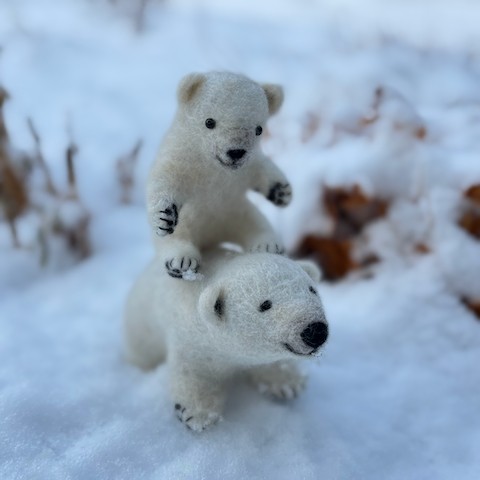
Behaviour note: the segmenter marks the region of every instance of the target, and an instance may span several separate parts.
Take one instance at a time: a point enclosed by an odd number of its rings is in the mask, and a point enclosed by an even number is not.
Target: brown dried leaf
[[[382,199],[367,197],[358,185],[354,185],[352,188],[348,189],[340,187],[329,187],[325,186],[324,190],[323,201],[326,210],[334,221],[334,228],[333,237],[343,239],[350,238],[359,234],[367,224],[378,218],[384,217],[388,209],[388,202]]]
[[[466,298],[462,298],[461,300],[464,305],[476,316],[479,321],[480,319],[480,300],[473,300]]]
[[[347,240],[341,240],[312,235],[308,235],[302,241],[295,253],[297,257],[307,257],[311,258],[319,265],[323,272],[324,278],[331,281],[339,280],[346,275],[352,270],[358,267],[356,263],[353,259],[351,254],[352,244]]]
[[[467,209],[461,216],[458,223],[461,228],[462,228],[474,237],[480,240],[480,214],[472,209]]]
[[[464,196],[471,201],[479,205],[480,205],[480,184],[476,184],[478,185],[473,185],[467,189],[464,193]]]
[[[414,250],[416,253],[423,254],[427,254],[431,252],[431,247],[424,243],[418,243],[414,246]]]
[[[425,140],[426,136],[427,138],[428,131],[426,127],[424,126],[420,126],[415,129],[414,134],[415,137],[420,140]]]

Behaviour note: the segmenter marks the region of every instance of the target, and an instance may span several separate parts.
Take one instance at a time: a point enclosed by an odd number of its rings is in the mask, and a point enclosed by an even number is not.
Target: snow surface
[[[480,324],[458,299],[462,294],[480,298],[480,246],[453,224],[461,190],[480,180],[480,120],[479,7],[475,2],[327,1],[231,2],[183,0],[149,4],[144,33],[135,34],[128,2],[87,1],[17,0],[0,3],[0,80],[13,96],[5,109],[13,144],[25,151],[33,147],[25,122],[26,115],[34,118],[56,183],[66,185],[63,151],[69,140],[65,124],[70,123],[78,147],[77,176],[79,193],[93,215],[92,234],[94,256],[73,267],[54,262],[42,270],[32,250],[12,251],[6,226],[0,223],[0,478],[5,479],[321,479],[480,479],[479,361],[480,357]],[[272,403],[241,384],[232,393],[222,424],[200,436],[190,433],[175,419],[167,390],[167,368],[145,374],[126,364],[122,356],[121,317],[126,291],[152,254],[143,202],[143,183],[161,137],[170,122],[175,106],[175,87],[183,73],[221,68],[241,71],[260,81],[280,82],[286,86],[286,102],[280,115],[270,123],[272,136],[265,146],[294,182],[294,204],[283,212],[257,200],[292,248],[304,231],[324,231],[328,222],[310,220],[318,202],[320,184],[359,184],[369,192],[396,198],[388,218],[368,231],[384,258],[370,279],[349,278],[341,283],[320,285],[332,331],[329,343],[319,362],[304,365],[310,373],[309,388],[296,402],[286,405]],[[344,132],[332,146],[336,125],[348,123],[365,111],[378,84],[393,90],[382,121],[366,137]],[[138,168],[134,205],[121,207],[113,160],[130,149],[139,136],[145,140]],[[306,112],[320,111],[325,124],[309,143],[301,142],[301,126]],[[413,142],[407,130],[395,131],[395,120],[408,121],[422,118],[429,131],[426,142]],[[410,257],[402,251],[407,243],[426,239],[435,247],[431,255]],[[28,216],[19,225],[21,239],[34,242],[34,220]],[[420,228],[422,214],[434,220],[428,233]]]

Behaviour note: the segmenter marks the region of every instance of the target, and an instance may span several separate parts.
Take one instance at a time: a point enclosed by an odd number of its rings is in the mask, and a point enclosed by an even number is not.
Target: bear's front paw
[[[188,408],[176,402],[175,407],[175,412],[178,419],[187,426],[186,427],[194,431],[199,432],[216,423],[222,418],[220,413],[216,411],[191,408]]]
[[[199,278],[198,270],[199,266],[199,261],[197,258],[186,256],[176,257],[166,261],[165,265],[167,272],[171,277],[176,278],[190,280],[195,280]]]
[[[290,203],[292,196],[292,189],[290,184],[286,183],[276,182],[278,183],[273,184],[270,189],[268,193],[267,198],[269,200],[274,204],[278,206],[286,206]]]
[[[253,253],[270,253],[284,255],[285,253],[285,247],[281,243],[275,242],[261,242],[254,245],[249,249]]]
[[[161,236],[172,235],[178,222],[178,208],[176,204],[172,203],[160,208],[155,214],[154,222],[153,222],[157,235]]]
[[[291,400],[298,396],[304,389],[306,385],[306,376],[299,371],[296,366],[289,363],[278,363],[271,366],[260,367],[257,371],[252,374],[252,380],[259,392],[265,395],[278,400]]]

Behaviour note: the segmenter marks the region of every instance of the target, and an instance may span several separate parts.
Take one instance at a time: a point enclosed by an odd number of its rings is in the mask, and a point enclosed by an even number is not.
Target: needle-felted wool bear
[[[253,190],[258,191],[276,205],[285,206],[291,201],[292,189],[284,175],[260,149],[260,139],[268,117],[278,111],[283,101],[283,92],[280,86],[269,84],[259,84],[242,75],[225,72],[212,72],[204,74],[190,74],[183,79],[178,88],[178,109],[173,122],[163,141],[147,182],[147,207],[149,222],[154,232],[156,251],[171,277],[195,279],[201,260],[200,250],[227,242],[237,244],[247,251],[283,253],[284,248],[267,220],[246,197],[246,191]]]
[[[200,431],[217,421],[221,416],[229,381],[244,375],[263,393],[281,399],[292,399],[304,388],[305,378],[297,368],[297,359],[314,355],[327,340],[328,328],[323,308],[315,286],[320,276],[317,266],[307,261],[294,261],[283,256],[260,253],[234,253],[219,249],[205,253],[204,259],[205,278],[195,282],[179,282],[166,275],[158,275],[159,262],[158,257],[138,279],[128,298],[125,319],[125,330],[128,355],[132,362],[145,369],[153,368],[168,358],[173,405],[178,418],[192,430]]]

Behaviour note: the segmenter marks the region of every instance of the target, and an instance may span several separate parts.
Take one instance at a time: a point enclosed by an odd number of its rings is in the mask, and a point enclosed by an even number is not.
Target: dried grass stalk
[[[47,190],[51,195],[58,196],[58,192],[54,185],[50,171],[48,166],[44,158],[41,147],[41,140],[38,132],[35,127],[32,118],[27,118],[27,124],[31,134],[34,140],[35,146],[35,153],[34,158],[37,164],[42,171],[44,175]]]
[[[121,191],[120,201],[124,204],[130,204],[132,200],[132,193],[135,181],[134,179],[135,169],[138,162],[138,157],[142,147],[143,142],[140,138],[135,144],[131,151],[126,154],[126,155],[119,157],[116,163],[117,175]]]

